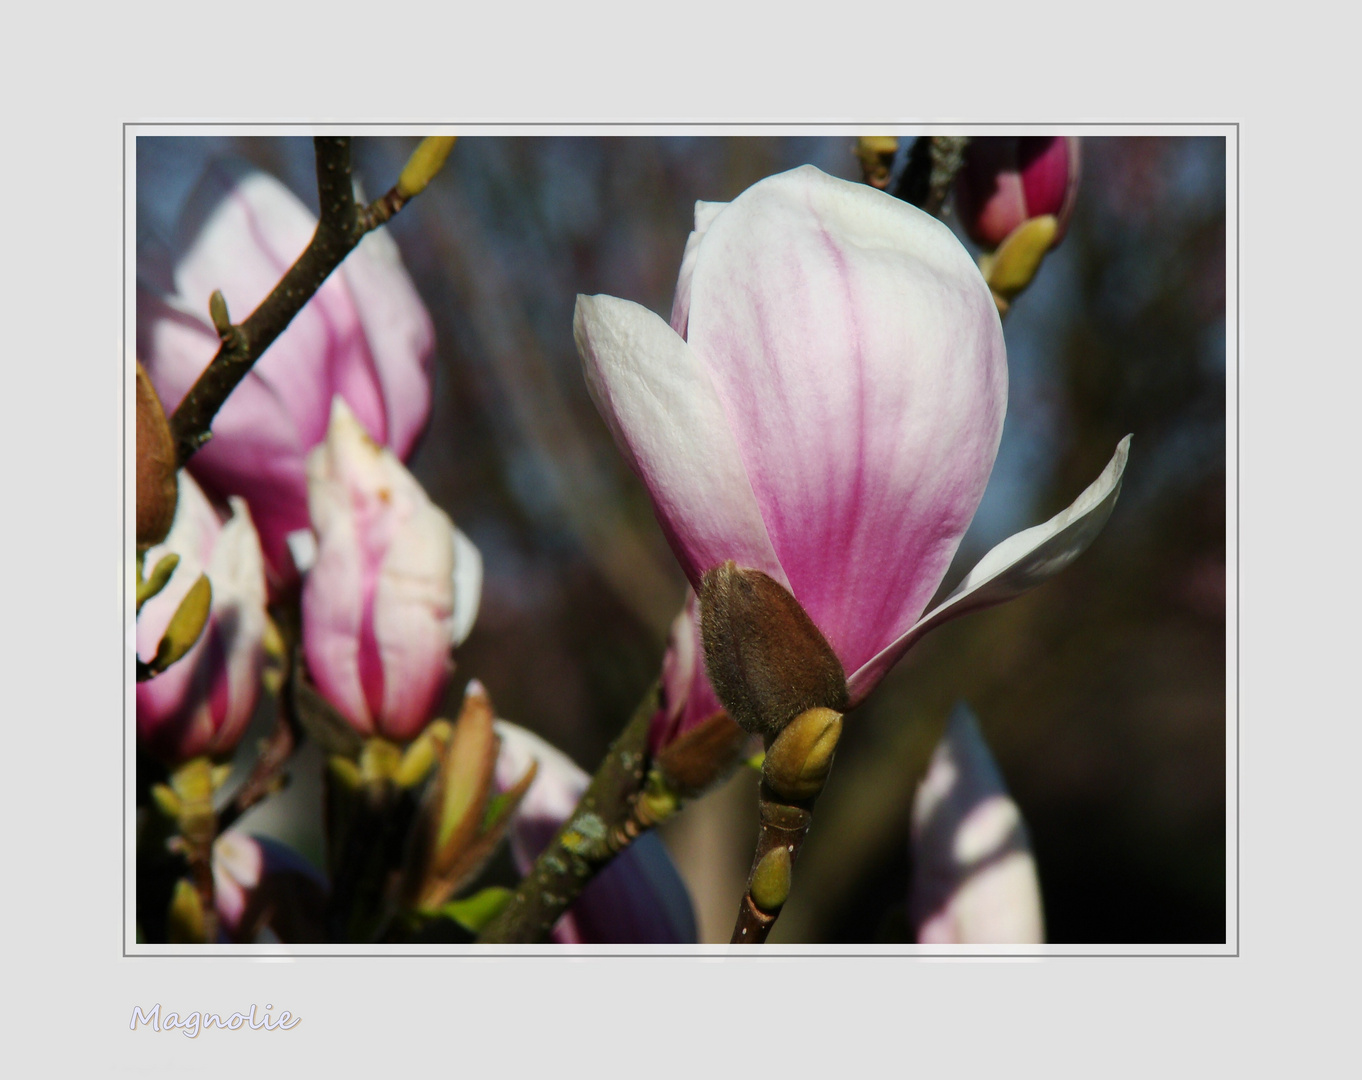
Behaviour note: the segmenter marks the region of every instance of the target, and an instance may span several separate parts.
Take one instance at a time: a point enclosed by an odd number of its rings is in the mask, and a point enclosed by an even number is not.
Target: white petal
[[[452,527],[454,543],[453,595],[454,603],[451,625],[451,643],[456,646],[462,643],[468,636],[475,622],[479,608],[483,576],[483,562],[479,551],[469,538],[456,527]]]
[[[317,542],[315,534],[311,528],[295,530],[286,535],[286,543],[295,567],[300,573],[306,573],[315,564],[317,556]]]
[[[496,720],[494,729],[501,740],[495,770],[495,780],[499,789],[507,790],[522,778],[532,763],[538,762],[537,774],[519,805],[510,833],[511,850],[519,873],[528,873],[537,855],[572,813],[591,778],[565,754],[529,730],[503,720]]]
[[[958,703],[914,797],[911,828],[914,871],[909,897],[909,914],[922,944],[1040,943],[1044,940],[1043,917],[1038,878],[1021,813],[1008,792],[969,706]]]
[[[688,236],[679,273],[670,323],[673,329],[682,337],[686,337],[692,277],[700,243],[713,220],[729,204],[725,203],[696,201],[694,215],[694,229]]]
[[[991,549],[946,598],[919,620],[911,628],[852,675],[848,682],[853,703],[860,701],[869,687],[873,687],[898,658],[926,632],[954,617],[1010,600],[1049,580],[1075,560],[1100,533],[1115,506],[1127,460],[1131,436],[1124,437],[1101,475],[1067,508],[1044,523],[1019,532]]]
[[[708,373],[684,341],[661,318],[639,304],[603,295],[577,298],[574,333],[591,395],[619,448],[648,489],[660,523],[689,580],[697,587],[704,572],[729,558],[789,584],[774,552],[731,430]]]

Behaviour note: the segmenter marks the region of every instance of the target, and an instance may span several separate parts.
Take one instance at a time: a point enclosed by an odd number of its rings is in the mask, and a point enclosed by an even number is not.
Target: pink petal
[[[304,586],[304,641],[310,674],[320,690],[363,734],[377,733],[396,740],[407,740],[429,721],[440,700],[451,669],[449,654],[455,632],[456,544],[454,527],[390,450],[379,446],[367,434],[341,397],[335,399],[328,438],[309,455],[309,494],[318,555]]]
[[[203,754],[222,755],[233,749],[244,732],[258,699],[264,658],[263,641],[266,626],[264,564],[258,539],[244,503],[233,501],[233,516],[224,526],[202,491],[184,471],[179,476],[179,500],[175,521],[164,543],[149,550],[144,561],[148,572],[168,553],[175,552],[181,560],[164,590],[145,603],[137,619],[138,654],[149,661],[177,607],[202,573],[208,575],[213,592],[209,620],[199,640],[179,662],[137,688],[137,734],[152,753],[172,764]]]
[[[654,754],[722,709],[707,676],[700,630],[698,600],[693,590],[688,589],[685,605],[672,624],[662,669],[663,706],[654,717],[649,737],[649,751]]]
[[[309,503],[313,525],[318,538],[316,560],[304,582],[302,598],[304,651],[309,673],[319,692],[363,735],[375,734],[374,719],[360,671],[361,635],[376,568],[371,566],[366,583],[366,560],[361,545],[359,525],[351,510],[350,495],[335,449],[328,440],[315,449],[309,457]]]
[[[790,587],[851,671],[912,624],[935,590],[980,500],[996,453],[1006,404],[1005,351],[996,307],[979,271],[952,233],[935,218],[881,192],[833,178],[807,166],[761,181],[718,214],[700,241],[692,280],[688,327],[689,347],[709,374],[734,434],[766,528]],[[704,549],[708,559],[745,558],[734,547],[716,534]]]
[[[378,576],[373,607],[373,626],[383,673],[382,733],[396,740],[410,739],[430,720],[439,705],[452,668],[450,657],[454,603],[454,556],[453,527],[448,517],[428,500],[408,473],[413,490],[392,493],[394,500],[408,501],[403,519],[399,521]]]
[[[578,296],[573,330],[592,397],[621,451],[648,488],[659,522],[687,576],[696,587],[705,571],[729,558],[765,572],[784,583],[785,576],[773,551],[735,441],[708,374],[688,345],[657,316],[639,305],[607,296]]]
[[[1050,579],[1074,561],[1100,533],[1114,508],[1127,461],[1131,435],[1121,441],[1104,471],[1071,505],[1046,522],[1013,535],[989,551],[944,601],[852,674],[848,683],[853,705],[859,703],[897,661],[922,635],[949,619],[1010,600]]]
[[[385,442],[404,460],[409,454],[429,415],[431,396],[430,358],[434,348],[434,325],[401,261],[397,246],[385,229],[367,235],[343,264],[340,271],[361,324],[384,409]]]
[[[379,232],[368,236],[297,315],[228,399],[214,423],[214,439],[190,463],[195,473],[215,492],[241,494],[251,504],[276,581],[293,577],[286,536],[308,525],[303,454],[325,436],[333,396],[340,394],[372,438],[407,454],[424,424],[430,407],[429,358],[433,343],[432,324],[401,264],[391,237]],[[211,291],[222,290],[234,321],[244,321],[308,244],[316,224],[310,213],[286,188],[271,177],[234,164],[216,163],[206,171],[185,205],[175,242],[164,258],[174,264],[174,298],[162,299],[153,288],[139,287],[138,342],[144,364],[169,410],[174,408],[215,353],[219,343],[206,314]]]

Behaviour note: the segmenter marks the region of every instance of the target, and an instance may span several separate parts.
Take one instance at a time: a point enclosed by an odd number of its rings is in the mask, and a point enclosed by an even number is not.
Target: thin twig
[[[902,173],[891,189],[892,194],[934,215],[939,215],[964,160],[964,152],[970,141],[968,136],[920,136],[915,140]]]
[[[299,645],[301,637],[300,591],[296,584],[270,608],[270,614],[281,638],[282,667],[274,728],[262,743],[259,754],[250,774],[237,790],[219,815],[219,832],[225,832],[248,810],[259,802],[283,789],[290,780],[283,768],[302,740],[303,732],[298,713],[297,697],[302,665]]]
[[[170,422],[179,467],[183,467],[196,451],[211,439],[211,422],[232,391],[366,233],[390,220],[410,199],[395,186],[367,207],[355,201],[349,136],[314,138],[320,217],[311,242],[262,303],[241,324],[233,324],[226,318],[225,303],[213,314],[221,342],[218,352],[176,409]]]
[[[747,884],[731,939],[731,944],[761,944],[765,942],[789,891],[790,873],[812,821],[813,800],[792,803],[783,801],[763,781],[760,791],[760,831]],[[783,886],[777,885],[774,898],[763,895],[757,880],[764,862],[780,864],[767,871],[769,876],[784,876]]]

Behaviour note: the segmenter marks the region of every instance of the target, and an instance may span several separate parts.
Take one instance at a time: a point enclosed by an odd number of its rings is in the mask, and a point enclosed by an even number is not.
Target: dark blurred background
[[[1069,233],[1005,321],[1011,384],[1006,428],[989,490],[942,589],[946,590],[995,542],[1064,508],[1103,468],[1121,435],[1134,433],[1131,461],[1115,515],[1091,550],[1055,580],[1016,602],[951,623],[927,637],[851,717],[773,943],[909,941],[903,910],[909,876],[908,815],[913,793],[954,700],[968,699],[1030,828],[1044,893],[1048,939],[1057,943],[1213,943],[1225,940],[1226,879],[1225,142],[1218,137],[1084,137],[1083,183]],[[576,293],[617,294],[667,315],[695,199],[728,201],[760,178],[804,163],[859,180],[852,137],[660,138],[461,138],[441,176],[389,226],[437,326],[435,401],[430,424],[410,467],[484,554],[486,577],[478,624],[459,654],[451,708],[472,676],[487,684],[500,715],[542,733],[590,771],[659,669],[666,631],[685,586],[640,486],[618,456],[587,395],[570,330]],[[755,778],[747,773],[688,809],[663,834],[692,889],[704,941],[727,941],[755,839]],[[310,139],[140,136],[137,141],[138,238],[168,230],[205,161],[218,154],[244,158],[276,175],[316,212]],[[241,826],[282,836],[320,862],[319,756],[305,749],[290,790],[250,813]],[[392,184],[416,139],[356,138],[356,169],[371,198]]]

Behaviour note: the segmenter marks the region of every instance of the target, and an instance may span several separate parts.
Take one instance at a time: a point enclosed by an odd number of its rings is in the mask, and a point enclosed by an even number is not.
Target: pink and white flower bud
[[[852,705],[861,701],[919,636],[951,617],[1004,601],[1044,581],[1083,551],[1106,522],[1116,499],[1129,445],[1123,440],[1103,475],[1063,513],[996,546],[944,603],[923,616],[981,499],[998,447],[1008,392],[1005,349],[995,300],[969,253],[941,221],[883,192],[803,167],[760,181],[729,204],[697,203],[669,324],[638,304],[608,296],[578,296],[573,329],[590,391],[619,448],[647,488],[660,524],[693,588],[699,589],[704,572],[728,560],[765,573],[791,592],[833,648],[847,673]],[[679,629],[668,657],[666,717],[653,732],[654,748],[704,719],[714,696],[697,687],[680,701],[681,686],[699,684],[703,651]]]
[[[305,580],[302,597],[303,641],[308,671],[319,692],[361,733],[402,741],[415,737],[438,709],[452,669],[450,650],[470,633],[479,602],[482,570],[478,551],[433,502],[392,451],[374,442],[341,397],[335,398],[327,439],[310,453],[307,466],[309,507],[316,536],[316,561]]]
[[[697,938],[696,923],[688,891],[659,836],[649,831],[638,838],[593,879],[555,926],[551,938],[561,944],[655,944],[694,943]],[[510,849],[520,874],[528,873],[538,855],[574,811],[591,778],[566,755],[533,733],[502,720],[495,727],[502,741],[496,767],[496,784],[506,790],[522,777],[532,761],[538,762],[536,777],[519,806],[510,831]]]
[[[294,575],[286,537],[308,526],[305,456],[326,434],[333,396],[340,396],[372,437],[405,459],[428,418],[431,393],[429,365],[434,339],[432,323],[385,229],[368,234],[275,341],[227,400],[213,423],[213,440],[193,457],[190,468],[211,492],[245,497],[259,530],[273,580],[287,580]],[[187,201],[169,248],[139,250],[138,354],[168,412],[175,408],[218,350],[220,340],[209,318],[209,296],[221,289],[234,322],[242,322],[269,293],[311,240],[317,221],[290,191],[269,175],[232,164],[212,164]]]
[[[1011,798],[968,705],[957,704],[913,801],[911,834],[913,876],[909,896],[909,917],[921,944],[1033,944],[1045,941],[1039,883],[1024,822],[1016,804]]]
[[[215,904],[223,936],[230,942],[252,943],[265,927],[283,943],[314,943],[324,940],[324,922],[327,888],[324,876],[297,852],[276,840],[229,830],[214,840],[212,858]]]
[[[225,523],[192,478],[181,470],[177,507],[172,527],[164,542],[146,552],[146,567],[153,567],[168,554],[178,554],[180,561],[164,590],[146,601],[137,617],[137,655],[149,662],[178,607],[201,574],[207,573],[213,593],[209,619],[200,637],[189,652],[156,677],[137,685],[137,727],[139,740],[155,756],[172,766],[201,755],[224,757],[234,749],[248,725],[258,699],[265,656],[263,643],[267,625],[265,569],[260,544],[247,505],[240,499],[231,499],[232,516]]]
[[[1073,136],[1043,137],[984,137],[971,140],[955,187],[955,210],[969,236],[983,248],[993,250],[1024,221],[1044,215],[1054,215],[1058,224],[1052,247],[1061,241],[1073,211],[1081,172],[1080,138]]]

